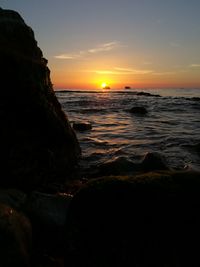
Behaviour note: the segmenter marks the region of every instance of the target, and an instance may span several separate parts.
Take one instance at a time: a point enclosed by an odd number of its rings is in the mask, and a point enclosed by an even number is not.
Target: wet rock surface
[[[87,131],[92,129],[92,127],[91,123],[85,122],[74,122],[73,125],[73,129],[77,131],[82,131],[80,132],[84,131]]]
[[[89,170],[86,171],[88,172],[84,174],[89,176],[90,177],[97,177],[115,175],[130,175],[134,173],[143,172],[162,170],[168,170],[170,169],[164,157],[164,156],[159,153],[155,152],[149,152],[144,155],[144,157],[140,161],[135,162],[132,160],[126,157],[120,156],[121,157],[116,157],[96,166],[95,168],[94,166]]]
[[[170,169],[168,167],[165,159],[160,153],[152,152],[150,154],[150,152],[145,155],[143,160],[141,164],[141,168],[145,171],[162,170],[166,170]]]
[[[139,107],[133,107],[128,111],[133,114],[134,114],[138,115],[136,114],[141,115],[146,115],[148,112],[146,108],[145,107],[141,107],[137,106]]]
[[[128,173],[133,172],[138,170],[139,165],[132,162],[132,161],[125,157],[117,157],[117,158],[110,160],[109,160],[98,166],[96,176],[101,177],[99,176],[112,175],[121,175],[125,173]]]

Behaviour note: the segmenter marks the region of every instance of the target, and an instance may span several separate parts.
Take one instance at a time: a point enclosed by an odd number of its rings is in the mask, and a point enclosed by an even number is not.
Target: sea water
[[[150,93],[151,95],[136,94],[140,90],[106,91],[81,91],[77,90],[73,91],[68,90],[55,92],[59,101],[70,122],[89,122],[92,126],[92,130],[81,132],[76,132],[82,151],[82,158],[81,163],[83,167],[88,168],[102,164],[109,160],[114,160],[119,157],[124,157],[136,163],[140,162],[147,152],[158,152],[165,158],[169,168],[179,170],[190,168],[200,170],[200,156],[199,152],[196,148],[200,141],[200,90],[196,89],[160,89],[158,90],[141,90],[144,92]],[[134,106],[141,106],[146,108],[148,112],[146,115],[140,115],[132,114],[128,111]]]

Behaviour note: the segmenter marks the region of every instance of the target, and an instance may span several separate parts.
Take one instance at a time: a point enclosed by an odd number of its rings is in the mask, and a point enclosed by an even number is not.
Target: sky
[[[48,59],[48,65],[51,71],[51,78],[55,89],[98,89],[105,83],[112,88],[123,88],[127,86],[135,88],[200,88],[200,0],[55,0],[0,0],[0,7],[18,11],[27,23],[34,31],[38,46],[42,49],[44,57]]]

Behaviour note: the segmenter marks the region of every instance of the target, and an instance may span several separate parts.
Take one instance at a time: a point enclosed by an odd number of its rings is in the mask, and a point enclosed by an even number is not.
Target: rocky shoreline
[[[0,51],[2,75],[2,100],[0,105],[1,129],[0,137],[1,147],[0,212],[0,266],[5,267],[17,266],[32,267],[68,267],[83,266],[92,267],[133,266],[137,267],[158,266],[200,266],[198,241],[200,236],[199,224],[200,220],[200,173],[189,170],[185,171],[174,171],[169,169],[161,155],[153,153],[147,154],[141,163],[135,164],[122,158],[108,162],[83,175],[78,165],[81,151],[76,135],[63,111],[54,93],[46,60],[37,44],[32,29],[26,25],[18,12],[0,9]],[[81,130],[89,130],[92,125],[74,124],[74,128]],[[130,112],[146,114],[146,110],[134,110]],[[126,175],[120,170],[125,170]]]

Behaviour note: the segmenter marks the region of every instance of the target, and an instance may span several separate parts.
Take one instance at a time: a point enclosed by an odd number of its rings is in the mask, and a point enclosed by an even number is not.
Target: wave
[[[153,96],[154,92],[151,90],[152,95],[138,94],[138,92],[111,91],[103,93],[92,91],[92,93],[85,91],[68,91],[56,93],[61,104],[71,121],[89,121],[93,128],[89,131],[81,133],[77,132],[78,139],[82,148],[83,154],[82,163],[88,166],[94,165],[109,159],[110,157],[126,155],[128,158],[135,159],[141,158],[146,152],[156,152],[163,153],[166,157],[170,167],[180,169],[190,165],[200,169],[199,155],[193,150],[186,148],[187,144],[194,145],[198,142],[200,134],[200,121],[199,116],[200,102],[200,98],[197,94],[193,96],[185,90],[184,92],[185,96],[181,95],[170,95],[159,97]],[[137,116],[129,112],[130,108],[135,106],[141,106],[146,108],[148,112],[146,116]]]
[[[197,102],[199,97],[200,99],[200,88],[195,88],[187,89],[183,88],[175,89],[171,88],[167,89],[158,88],[158,89],[151,88],[147,89],[143,89],[131,88],[133,89],[128,89],[124,90],[120,89],[116,89],[104,90],[105,91],[94,89],[88,89],[84,90],[78,89],[71,89],[55,90],[56,95],[57,94],[73,94],[71,93],[80,94],[123,94],[128,95],[149,96],[160,96],[169,97],[167,96],[175,97],[196,98],[197,98]]]

